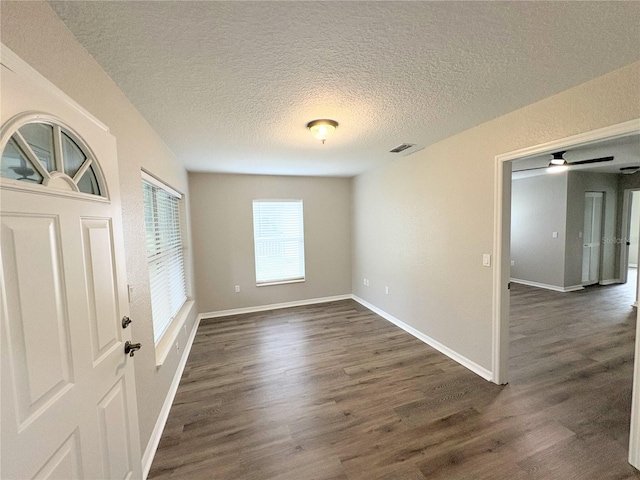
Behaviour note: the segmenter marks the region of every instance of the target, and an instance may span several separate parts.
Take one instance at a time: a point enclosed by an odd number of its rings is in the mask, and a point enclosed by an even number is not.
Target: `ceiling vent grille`
[[[410,155],[418,151],[423,149],[425,147],[415,144],[407,143],[403,143],[390,150],[390,153],[401,153],[403,157]]]
[[[404,144],[399,145],[391,150],[390,149],[390,153],[399,153],[410,148],[414,146],[414,144],[406,143],[402,143]]]

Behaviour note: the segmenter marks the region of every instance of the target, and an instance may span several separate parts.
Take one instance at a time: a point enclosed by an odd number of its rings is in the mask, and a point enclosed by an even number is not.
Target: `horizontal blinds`
[[[256,283],[266,283],[304,279],[305,275],[304,253],[303,200],[283,200],[273,201],[255,200],[253,204],[254,232],[255,259],[256,265]]]
[[[150,282],[154,335],[154,341],[158,341],[186,300],[186,294],[183,253],[180,224],[179,199],[171,193],[155,184],[143,180],[143,192],[145,219],[147,258]]]

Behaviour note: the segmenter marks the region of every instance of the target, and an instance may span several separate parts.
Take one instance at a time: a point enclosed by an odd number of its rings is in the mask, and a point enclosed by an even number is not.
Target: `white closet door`
[[[583,250],[582,281],[583,285],[591,285],[599,282],[600,278],[600,266],[602,235],[603,199],[603,192],[585,192],[585,199],[584,221],[583,238]]]

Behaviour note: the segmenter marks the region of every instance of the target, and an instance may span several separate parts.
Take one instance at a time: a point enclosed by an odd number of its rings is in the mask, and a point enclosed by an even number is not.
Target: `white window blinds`
[[[263,284],[305,280],[303,211],[303,200],[254,200],[253,205],[254,235],[256,273],[256,284]]]
[[[143,194],[146,232],[147,260],[149,272],[154,333],[154,339],[156,344],[186,300],[186,292],[182,243],[181,239],[179,194],[168,187],[163,188],[162,184],[155,179],[143,173]]]

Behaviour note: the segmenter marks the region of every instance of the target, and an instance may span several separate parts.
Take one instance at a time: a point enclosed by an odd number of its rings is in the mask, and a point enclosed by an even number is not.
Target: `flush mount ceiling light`
[[[328,119],[318,119],[308,123],[307,126],[313,136],[324,144],[327,138],[334,133],[338,125],[336,121]]]

